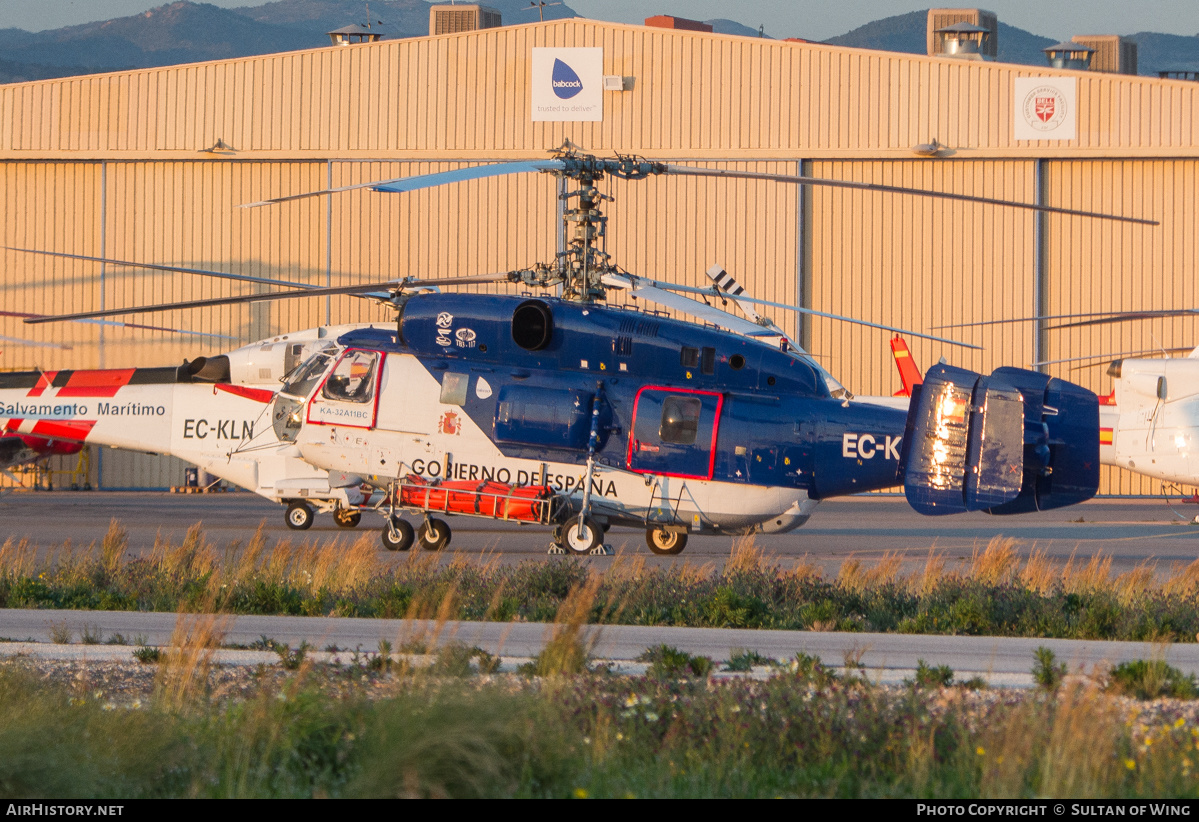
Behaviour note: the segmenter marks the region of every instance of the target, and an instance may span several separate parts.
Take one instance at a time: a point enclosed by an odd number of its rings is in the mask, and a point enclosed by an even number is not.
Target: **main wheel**
[[[567,550],[577,554],[587,554],[603,543],[603,530],[595,521],[588,517],[578,515],[566,521],[561,527],[561,543]]]
[[[288,506],[285,515],[285,520],[288,527],[294,530],[308,530],[314,522],[315,512],[310,505],[300,500],[293,500]]]
[[[334,512],[333,517],[335,522],[339,527],[346,528],[354,528],[361,522],[361,513],[356,509],[339,508]]]
[[[649,548],[654,554],[663,555],[677,555],[683,550],[687,542],[688,535],[686,532],[670,531],[663,528],[655,528],[651,527],[646,530],[646,541]]]
[[[406,521],[398,517],[393,517],[390,525],[383,528],[381,538],[384,547],[390,551],[408,551],[414,540],[415,534],[413,526]]]
[[[420,527],[417,538],[422,548],[429,551],[440,551],[449,544],[451,537],[451,530],[445,521],[435,518],[430,518]]]

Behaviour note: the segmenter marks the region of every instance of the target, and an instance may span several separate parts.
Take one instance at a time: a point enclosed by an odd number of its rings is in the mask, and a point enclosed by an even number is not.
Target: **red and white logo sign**
[[[1074,139],[1076,135],[1076,90],[1077,80],[1073,78],[1015,78],[1015,90],[1014,135],[1017,140],[1053,140]]]
[[[1046,97],[1036,97],[1034,108],[1036,116],[1043,122],[1047,123],[1053,119],[1056,108],[1056,96],[1048,96]]]

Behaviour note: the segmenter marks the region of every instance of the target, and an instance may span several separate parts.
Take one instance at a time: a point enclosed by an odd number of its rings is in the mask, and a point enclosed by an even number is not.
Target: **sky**
[[[568,4],[582,15],[616,22],[639,23],[650,14],[670,14],[704,20],[723,16],[756,29],[761,24],[769,36],[824,40],[874,20],[932,6],[928,0],[857,0],[847,3],[830,3],[826,0],[568,0]],[[1199,2],[1192,0],[988,0],[979,5],[996,13],[1001,21],[1045,37],[1065,39],[1075,34],[1130,34],[1141,30],[1192,36],[1199,33]],[[36,31],[135,14],[164,4],[166,0],[0,0],[0,28],[12,27]],[[210,0],[216,5],[226,7],[259,5],[255,0]],[[967,7],[969,3],[945,2],[943,7]]]

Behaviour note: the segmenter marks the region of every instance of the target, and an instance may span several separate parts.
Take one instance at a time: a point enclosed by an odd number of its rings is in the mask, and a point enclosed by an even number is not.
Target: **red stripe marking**
[[[11,432],[17,432],[24,421],[23,419],[11,418],[5,424],[5,430]]]
[[[136,369],[113,369],[103,370],[74,371],[66,385],[58,391],[57,397],[112,397],[129,382]]]
[[[42,395],[45,390],[51,386],[53,380],[57,375],[59,371],[51,371],[47,372],[42,372],[36,384],[27,396],[32,397],[38,397]]]
[[[246,386],[219,383],[214,386],[215,389],[219,390],[266,404],[273,400],[275,392],[267,389],[263,389]]]
[[[79,441],[86,440],[97,421],[40,420],[33,427],[32,434],[43,437]]]
[[[50,439],[28,435],[18,434],[17,437],[23,441],[25,445],[43,456],[62,455],[69,455],[78,453],[84,446],[83,441],[67,441]]]

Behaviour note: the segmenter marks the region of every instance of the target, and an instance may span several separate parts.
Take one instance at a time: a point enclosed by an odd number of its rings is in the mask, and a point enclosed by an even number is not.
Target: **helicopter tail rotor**
[[[1097,492],[1099,477],[1099,419],[1097,395],[1081,387],[1040,373],[1012,368],[999,368],[988,377],[947,365],[935,365],[926,373],[923,385],[915,387],[904,437],[900,468],[908,501],[917,511],[931,516],[981,510],[994,514],[1012,514],[1057,508],[1087,500]]]

